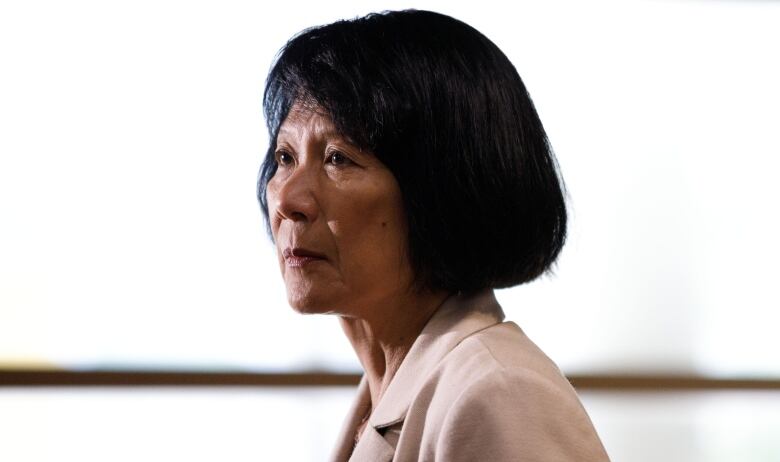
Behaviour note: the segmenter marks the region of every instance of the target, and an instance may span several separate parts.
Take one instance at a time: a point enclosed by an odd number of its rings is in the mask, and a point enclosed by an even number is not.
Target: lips
[[[300,247],[292,248],[289,247],[284,249],[282,254],[288,267],[301,267],[313,262],[326,260],[326,255]]]

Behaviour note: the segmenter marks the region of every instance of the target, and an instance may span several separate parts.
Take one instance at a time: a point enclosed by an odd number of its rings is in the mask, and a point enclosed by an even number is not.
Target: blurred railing
[[[322,386],[343,386],[356,385],[360,379],[360,374],[320,372],[285,373],[216,372],[188,371],[77,371],[55,370],[0,370],[0,386],[204,386],[273,386],[277,387]],[[645,390],[681,390],[734,389],[767,389],[780,390],[780,379],[740,378],[716,378],[680,375],[571,375],[567,377],[576,389]]]

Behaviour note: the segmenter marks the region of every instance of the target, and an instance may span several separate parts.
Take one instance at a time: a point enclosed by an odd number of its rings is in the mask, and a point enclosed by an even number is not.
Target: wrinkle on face
[[[383,301],[407,290],[411,285],[412,273],[407,256],[407,227],[400,188],[392,172],[374,156],[353,145],[338,133],[329,118],[318,111],[311,111],[296,104],[280,128],[277,149],[287,149],[295,159],[294,167],[279,168],[268,184],[269,212],[281,270],[287,289],[289,302],[296,310],[306,313],[335,313],[360,316]],[[299,268],[289,267],[282,254],[284,247],[302,246],[325,255],[328,260]],[[327,162],[327,154],[335,150],[342,152],[353,163],[342,168]]]

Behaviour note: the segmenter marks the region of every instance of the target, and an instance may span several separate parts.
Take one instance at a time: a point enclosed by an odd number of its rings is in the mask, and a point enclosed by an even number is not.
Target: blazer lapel
[[[359,383],[356,396],[341,428],[337,443],[331,456],[330,460],[334,462],[345,462],[349,459],[355,445],[355,436],[357,429],[363,418],[368,412],[370,408],[370,394],[366,377],[364,375]]]
[[[377,430],[369,425],[366,427],[349,460],[352,462],[387,462],[392,461],[395,453],[395,448],[389,443],[385,439]]]

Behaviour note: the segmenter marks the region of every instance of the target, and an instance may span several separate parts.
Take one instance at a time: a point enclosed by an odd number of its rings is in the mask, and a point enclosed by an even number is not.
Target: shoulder
[[[511,322],[503,322],[474,333],[464,339],[443,358],[432,377],[443,388],[451,386],[458,391],[458,397],[465,393],[498,387],[497,391],[503,391],[508,394],[522,394],[529,393],[567,396],[580,403],[574,390],[553,361],[549,358],[531,341],[517,325]]]
[[[427,425],[429,444],[435,445],[434,452],[444,460],[519,460],[602,461],[607,459],[597,435],[573,388],[551,360],[529,340],[514,323],[502,323],[480,331],[466,338],[444,358],[428,383],[429,405],[427,412],[432,418]]]

